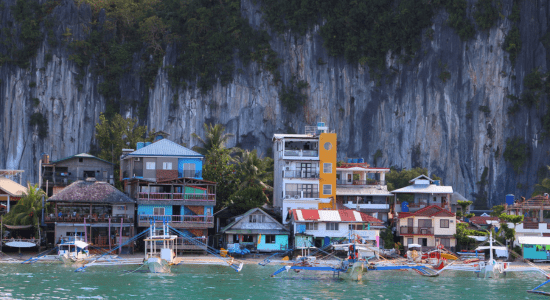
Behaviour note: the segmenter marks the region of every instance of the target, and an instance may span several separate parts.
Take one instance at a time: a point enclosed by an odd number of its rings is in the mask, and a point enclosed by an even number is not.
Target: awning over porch
[[[268,234],[285,235],[289,235],[289,232],[285,231],[277,230],[272,230],[252,229],[235,229],[233,230],[228,230],[223,233],[228,234],[244,234],[248,235],[255,234],[260,234],[264,235]]]

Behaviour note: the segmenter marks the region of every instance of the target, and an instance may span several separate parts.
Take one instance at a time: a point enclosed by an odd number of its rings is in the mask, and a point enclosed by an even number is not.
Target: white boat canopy
[[[480,246],[475,249],[476,251],[480,251],[489,250],[491,247],[491,246]],[[504,246],[492,246],[494,250],[507,251],[507,248]]]
[[[479,242],[487,241],[488,237],[486,236],[467,236],[470,238],[474,239]]]
[[[526,236],[521,236],[519,237],[518,238],[518,243],[521,244],[540,245],[550,245],[550,237],[546,237]]]
[[[412,247],[416,248],[420,248],[423,247],[419,244],[408,244],[407,247],[410,248],[414,248]]]

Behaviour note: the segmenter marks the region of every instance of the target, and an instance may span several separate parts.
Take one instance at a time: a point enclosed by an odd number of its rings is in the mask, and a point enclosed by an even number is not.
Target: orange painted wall
[[[319,155],[320,163],[319,190],[320,198],[332,198],[331,203],[319,203],[319,209],[336,209],[335,198],[336,200],[336,181],[337,147],[337,133],[321,133],[319,140]],[[328,184],[332,185],[332,194],[326,196],[323,192],[323,186]],[[332,163],[332,173],[324,173],[324,163]],[[327,143],[331,144],[328,150],[327,148],[328,144]]]

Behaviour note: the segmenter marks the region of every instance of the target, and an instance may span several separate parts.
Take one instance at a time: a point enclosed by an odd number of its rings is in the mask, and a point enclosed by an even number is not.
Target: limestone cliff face
[[[512,24],[505,17],[488,31],[478,31],[472,40],[463,43],[453,30],[445,25],[448,13],[441,11],[434,19],[434,39],[423,38],[422,49],[410,63],[400,64],[388,54],[387,65],[390,73],[379,81],[364,66],[348,64],[343,58],[329,57],[316,27],[302,38],[290,33],[280,35],[272,33],[271,45],[283,60],[280,70],[284,82],[288,82],[293,74],[309,83],[307,104],[293,115],[286,112],[279,100],[280,87],[273,82],[271,74],[253,63],[245,67],[238,61],[233,82],[225,86],[217,85],[205,95],[197,89],[184,90],[170,86],[167,72],[159,68],[154,87],[147,90],[135,71],[129,72],[120,83],[121,94],[126,98],[141,101],[149,99],[147,119],[140,121],[152,128],[170,133],[172,140],[192,146],[197,142],[190,135],[195,132],[202,136],[204,122],[222,123],[233,136],[230,144],[248,148],[256,148],[265,153],[270,146],[273,132],[303,132],[304,127],[323,119],[338,135],[339,157],[363,157],[370,163],[379,148],[383,154],[376,165],[404,167],[421,166],[442,177],[443,182],[469,198],[480,191],[478,182],[485,167],[489,169],[486,190],[492,203],[503,202],[505,194],[530,195],[539,167],[550,164],[550,139],[540,139],[540,118],[548,107],[524,108],[512,117],[506,113],[511,101],[504,97],[509,94],[519,95],[523,89],[522,78],[537,66],[547,72],[549,60],[540,39],[548,30],[550,9],[544,0],[522,2],[520,30],[523,47],[513,67],[501,45]],[[94,144],[94,126],[105,107],[105,101],[96,90],[101,78],[88,73],[79,89],[75,77],[79,70],[68,58],[70,54],[64,45],[50,50],[45,42],[28,70],[6,65],[0,68],[0,119],[2,123],[2,136],[0,140],[0,168],[26,169],[26,180],[37,181],[37,167],[41,152],[48,153],[55,159],[90,150]],[[72,0],[64,0],[54,11],[60,22],[55,29],[59,41],[67,27],[72,30],[74,39],[83,36],[82,23],[90,20],[91,12],[86,6],[76,7]],[[531,154],[519,176],[503,158],[506,138],[520,136],[530,142]],[[264,26],[259,5],[249,0],[243,0],[241,8],[243,14],[255,28]],[[49,135],[41,140],[35,128],[29,126],[30,114],[38,110],[47,116]],[[175,61],[176,50],[169,47],[163,64]],[[503,1],[503,15],[509,15],[513,1]],[[129,107],[120,113],[127,116],[137,116],[137,109]],[[11,18],[8,8],[2,10],[2,26]],[[445,69],[452,75],[445,83],[437,76]],[[53,52],[53,60],[45,62],[45,53]],[[34,107],[31,98],[39,98],[40,104]],[[488,106],[490,113],[480,111],[479,106]],[[177,107],[172,106],[173,96],[177,94]],[[15,0],[4,0],[9,8]],[[29,88],[30,82],[36,82],[36,88]],[[136,62],[132,70],[140,68]],[[518,182],[529,188],[518,187]]]

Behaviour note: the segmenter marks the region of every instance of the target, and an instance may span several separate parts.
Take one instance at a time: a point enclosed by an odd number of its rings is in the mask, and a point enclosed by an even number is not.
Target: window
[[[83,162],[83,158],[79,158],[79,162],[82,163]]]
[[[414,222],[414,219],[412,218],[408,218],[407,221],[407,226],[409,227],[413,227],[414,225],[413,226]]]
[[[413,238],[407,238],[407,245],[409,245],[414,243]]]
[[[163,162],[163,169],[166,170],[172,170],[172,162]]]
[[[318,223],[306,223],[306,230],[318,230]]]
[[[440,244],[444,246],[446,248],[450,248],[451,244],[450,246],[450,238],[441,238],[440,240]]]
[[[250,215],[249,218],[249,222],[252,223],[264,223],[265,221],[265,215]]]
[[[126,210],[126,206],[124,205],[117,205],[116,208],[118,210]]]
[[[326,195],[332,195],[332,185],[323,185],[323,194]]]
[[[330,231],[335,231],[339,230],[339,223],[326,223],[326,229],[327,231],[332,230]]]
[[[327,150],[331,150],[332,148],[332,144],[330,142],[326,142],[324,145],[324,149]]]
[[[429,246],[427,244],[427,238],[418,238],[418,242],[421,246],[425,247]]]
[[[330,173],[328,174],[332,173],[332,163],[323,163],[323,173]]]
[[[418,222],[418,227],[423,228],[431,228],[432,226],[432,220],[430,219],[419,219]]]
[[[440,228],[449,228],[449,220],[447,219],[441,219],[440,222]]]
[[[211,208],[207,208],[207,210],[206,215],[210,216],[212,213]]]
[[[155,207],[153,213],[155,215],[165,215],[165,208],[162,207],[158,208],[160,207]]]
[[[156,169],[156,163],[154,162],[146,162],[146,169],[148,170],[152,170]]]
[[[275,242],[275,235],[265,235],[265,243],[268,244],[274,244]]]

